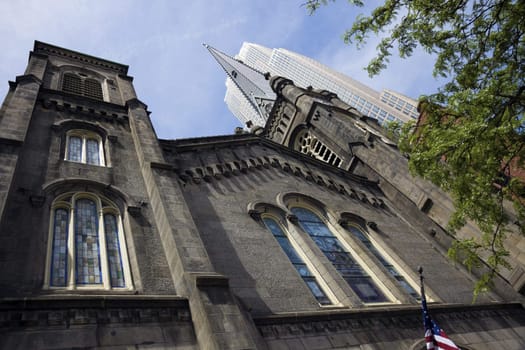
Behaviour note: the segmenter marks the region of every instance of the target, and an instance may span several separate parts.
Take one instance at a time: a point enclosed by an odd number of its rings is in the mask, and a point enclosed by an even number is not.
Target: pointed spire
[[[275,100],[275,94],[271,89],[269,82],[269,73],[263,73],[245,64],[240,60],[232,57],[214,48],[207,44],[202,44],[221,66],[229,77],[241,91],[243,95],[254,109],[262,118],[265,122],[268,118],[269,112]]]

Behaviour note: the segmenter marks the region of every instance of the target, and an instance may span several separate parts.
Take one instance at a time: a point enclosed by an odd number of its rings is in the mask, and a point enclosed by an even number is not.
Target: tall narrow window
[[[418,292],[408,283],[404,276],[400,274],[396,268],[389,262],[385,259],[381,253],[376,249],[372,243],[364,233],[357,227],[352,225],[344,226],[350,232],[364,244],[368,249],[379,261],[386,269],[390,275],[394,277],[400,286],[409,294],[415,299],[420,300],[420,296]]]
[[[266,226],[272,233],[279,243],[281,247],[288,257],[290,261],[298,272],[317,300],[320,304],[325,305],[331,304],[331,302],[304,261],[299,256],[281,227],[273,218],[264,218],[263,220]]]
[[[99,165],[100,163],[100,157],[99,144],[98,140],[92,139],[86,139],[86,162],[89,164]]]
[[[56,286],[66,286],[67,256],[67,249],[68,217],[68,210],[61,208],[57,208],[54,213],[52,257],[51,285]]]
[[[54,201],[51,218],[50,241],[48,245],[48,254],[45,284],[45,288],[65,288],[69,289],[84,288],[115,289],[132,289],[132,284],[121,221],[116,206],[107,200],[89,193],[70,193],[61,196]]]
[[[89,199],[80,199],[76,201],[75,212],[75,219],[76,275],[76,284],[102,284],[101,276],[99,252],[99,236],[97,218],[97,210],[95,202]]]
[[[103,166],[104,165],[104,151],[102,139],[97,133],[85,130],[71,130],[67,133],[66,144],[66,160],[77,162]]]
[[[111,285],[115,287],[124,287],[124,277],[121,253],[120,252],[120,245],[118,237],[118,230],[117,219],[115,215],[111,214],[104,214],[104,224],[106,236],[107,253],[108,257],[109,269]]]
[[[300,225],[304,231],[308,233],[320,249],[349,285],[356,294],[365,302],[383,302],[388,301],[384,294],[380,290],[371,278],[344,247],[321,219],[314,213],[306,208],[294,207],[290,209],[297,217]]]
[[[83,141],[81,137],[75,136],[70,136],[68,142],[68,160],[79,162],[83,161],[82,160],[82,155]]]

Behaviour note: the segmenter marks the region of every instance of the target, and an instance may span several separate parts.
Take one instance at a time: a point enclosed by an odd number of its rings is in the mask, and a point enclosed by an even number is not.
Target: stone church
[[[406,161],[377,125],[327,91],[300,88],[281,76],[268,80],[277,96],[266,127],[224,136],[174,140],[157,139],[146,104],[137,97],[125,65],[36,41],[25,72],[12,82],[0,112],[0,349],[425,349],[421,311],[418,266],[424,266],[426,296],[433,317],[461,349],[525,349],[525,314],[519,289],[521,275],[514,278],[498,277],[495,289],[473,301],[472,292],[477,277],[445,256],[451,240],[440,221],[449,206],[434,187],[408,175]]]

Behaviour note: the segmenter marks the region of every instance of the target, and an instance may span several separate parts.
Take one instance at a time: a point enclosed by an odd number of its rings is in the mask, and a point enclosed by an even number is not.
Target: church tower
[[[291,81],[277,76],[270,80],[274,95],[265,128],[253,127],[251,132],[176,140],[161,140],[155,135],[147,105],[137,98],[125,65],[36,41],[25,73],[12,83],[0,111],[0,349],[171,349],[175,350],[306,349],[424,349],[424,335],[421,319],[418,265],[424,265],[428,277],[425,288],[430,310],[456,343],[466,349],[489,348],[516,350],[524,347],[525,316],[517,294],[506,282],[471,303],[475,280],[467,270],[448,261],[445,248],[450,238],[431,215],[438,215],[441,202],[418,208],[419,188],[403,192],[408,178],[406,173],[387,173],[399,159],[388,140],[383,138],[375,125],[327,91],[297,88]],[[240,79],[250,74],[228,67]]]

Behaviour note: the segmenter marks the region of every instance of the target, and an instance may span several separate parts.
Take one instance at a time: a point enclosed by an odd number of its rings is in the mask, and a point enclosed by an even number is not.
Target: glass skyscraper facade
[[[379,92],[355,80],[322,64],[313,59],[285,49],[272,49],[257,44],[244,42],[235,59],[261,72],[269,72],[272,76],[279,75],[293,80],[296,85],[303,87],[311,86],[316,89],[325,89],[337,94],[339,98],[367,116],[377,119],[380,124],[395,121],[403,123],[408,121],[417,119],[418,115],[417,108],[417,101],[391,90],[384,90]],[[243,124],[252,124],[264,126],[264,121],[252,104],[242,101],[246,99],[238,86],[228,77],[226,83],[227,90],[225,97],[225,101],[232,112]]]

